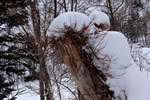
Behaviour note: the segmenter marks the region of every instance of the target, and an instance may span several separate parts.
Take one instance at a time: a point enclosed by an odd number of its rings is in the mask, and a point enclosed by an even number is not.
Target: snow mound
[[[123,74],[124,69],[128,68],[132,63],[132,58],[130,54],[130,49],[126,38],[122,33],[114,31],[106,31],[106,33],[101,36],[102,35],[100,32],[98,38],[95,38],[90,41],[90,42],[94,47],[97,51],[100,50],[99,52],[97,52],[98,57],[106,56],[106,55],[112,60],[108,63],[110,63],[110,67],[108,71],[108,73],[114,75],[114,76]],[[96,65],[100,65],[100,66],[102,65],[98,63],[100,62],[96,62],[95,61]],[[105,67],[108,66],[107,64]]]
[[[99,11],[94,11],[89,15],[90,19],[94,22],[92,23],[95,24],[100,28],[103,30],[109,30],[110,26],[110,23],[109,16],[103,12]]]
[[[60,30],[65,28],[65,26],[74,28],[77,32],[78,31],[82,30],[82,29],[90,24],[90,19],[87,15],[77,12],[68,12],[64,13],[56,17],[51,24],[48,31],[49,31],[48,34],[48,36],[52,35],[52,34],[59,37],[59,36],[63,34],[63,33],[58,32],[60,31]]]

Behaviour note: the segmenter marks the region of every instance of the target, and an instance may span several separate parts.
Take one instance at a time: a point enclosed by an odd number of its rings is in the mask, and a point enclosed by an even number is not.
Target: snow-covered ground
[[[31,92],[18,96],[16,100],[40,100],[40,96],[34,93]]]
[[[14,91],[13,94],[20,93],[17,95],[17,99],[15,100],[40,100],[39,89],[39,82],[37,81],[32,81],[34,82],[30,82],[22,84],[21,84],[18,86],[16,86],[16,90],[18,91]]]

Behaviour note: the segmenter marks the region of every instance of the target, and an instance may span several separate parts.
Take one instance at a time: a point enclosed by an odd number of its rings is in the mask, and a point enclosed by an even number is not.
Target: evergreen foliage
[[[0,3],[0,13],[1,11],[0,16],[0,25],[3,24],[8,24],[8,26],[13,27],[11,26],[16,26],[25,24],[28,20],[27,21],[28,15],[28,14],[26,10],[25,9],[26,5],[27,7],[27,0],[1,0]]]
[[[13,27],[17,27],[17,26],[26,24],[28,21],[28,14],[26,9],[25,8],[27,5],[27,0],[1,0],[0,3],[0,26],[5,24],[7,26],[3,28],[1,26],[0,29],[0,74],[0,100],[3,100],[4,98],[8,98],[8,96],[16,89],[12,88],[12,85],[16,82],[17,82],[19,76],[24,76],[24,79],[27,81],[33,80],[34,79],[30,77],[26,75],[26,73],[27,69],[30,73],[31,71],[30,76],[32,76],[35,72],[37,76],[33,78],[37,80],[38,74],[34,69],[36,68],[34,68],[30,67],[33,65],[30,63],[38,63],[38,59],[34,54],[36,53],[35,48],[36,50],[36,46],[33,46],[34,40],[32,35],[26,34],[17,33],[17,34],[12,33],[11,30]],[[12,100],[14,100],[17,98],[12,96],[13,97],[8,99]]]

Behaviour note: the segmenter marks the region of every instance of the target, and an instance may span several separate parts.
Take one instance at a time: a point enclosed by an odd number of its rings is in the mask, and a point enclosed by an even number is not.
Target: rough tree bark
[[[112,100],[112,98],[113,92],[109,90],[109,87],[104,83],[105,79],[105,77],[102,73],[97,70],[95,66],[94,66],[90,63],[86,63],[88,62],[85,56],[84,59],[79,52],[79,51],[82,52],[82,50],[80,51],[78,47],[74,44],[70,38],[68,38],[62,41],[58,41],[58,45],[59,49],[58,49],[61,53],[64,61],[72,75],[73,78],[76,84],[78,89],[79,89],[80,95],[82,96],[82,100]]]

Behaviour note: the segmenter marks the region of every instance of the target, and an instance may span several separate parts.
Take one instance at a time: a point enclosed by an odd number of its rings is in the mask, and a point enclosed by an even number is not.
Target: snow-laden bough
[[[90,19],[87,15],[77,12],[67,12],[65,13],[64,13],[56,17],[52,22],[48,30],[48,34],[46,35],[50,36],[53,35],[57,37],[62,36],[60,35],[64,35],[64,32],[61,31],[63,30],[67,27],[69,27],[73,29],[74,29],[74,31],[86,30],[90,23]]]

